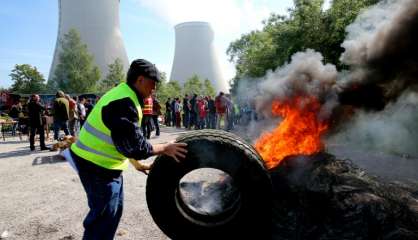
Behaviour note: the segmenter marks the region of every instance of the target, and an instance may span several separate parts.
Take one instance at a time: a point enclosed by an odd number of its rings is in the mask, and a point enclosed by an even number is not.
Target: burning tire
[[[271,213],[271,181],[261,158],[252,147],[233,134],[222,131],[212,130],[206,130],[189,133],[178,138],[177,142],[184,142],[188,144],[188,152],[186,157],[180,164],[167,156],[158,156],[147,180],[146,195],[149,210],[155,222],[166,235],[173,239],[270,239]],[[213,172],[207,175],[217,180],[209,184],[206,180],[192,182],[194,178],[203,176],[202,172],[209,169]]]

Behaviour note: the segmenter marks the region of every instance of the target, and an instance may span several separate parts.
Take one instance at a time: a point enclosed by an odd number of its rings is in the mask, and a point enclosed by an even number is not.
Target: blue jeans
[[[18,123],[14,123],[12,127],[12,136],[15,136],[16,134],[16,130],[18,129],[19,123],[19,119],[12,119]]]
[[[62,128],[65,134],[66,135],[70,135],[67,122],[66,120],[62,121],[57,121],[59,120],[55,121],[54,122],[54,140],[57,140],[59,136],[59,132]]]
[[[83,225],[85,229],[83,240],[113,240],[123,211],[123,179],[122,175],[116,178],[104,177],[86,170],[79,168],[79,176],[87,195],[88,203],[90,210],[84,220]]]
[[[207,128],[214,129],[216,129],[216,113],[209,113],[207,119],[208,123],[207,121]]]

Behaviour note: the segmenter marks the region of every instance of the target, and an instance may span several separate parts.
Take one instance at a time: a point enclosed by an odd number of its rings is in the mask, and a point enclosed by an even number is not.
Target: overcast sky
[[[121,28],[127,53],[130,61],[136,58],[145,58],[155,63],[159,69],[170,75],[171,68],[174,55],[174,25],[186,21],[208,21],[212,26],[215,32],[215,46],[223,74],[228,80],[234,76],[234,67],[228,61],[226,50],[230,42],[239,38],[243,34],[262,27],[261,21],[267,18],[272,13],[287,14],[287,9],[293,6],[293,0],[121,0],[120,12],[121,22]],[[2,0],[2,6],[0,10],[0,87],[8,87],[12,84],[9,75],[15,64],[30,64],[37,67],[47,80],[52,59],[58,30],[58,0],[38,0],[34,1],[22,0]]]

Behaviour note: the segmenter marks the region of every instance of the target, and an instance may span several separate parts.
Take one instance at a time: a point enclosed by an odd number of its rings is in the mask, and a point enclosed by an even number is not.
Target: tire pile
[[[148,177],[146,191],[148,207],[155,222],[166,235],[172,239],[267,239],[290,240],[321,239],[347,239],[418,240],[418,185],[398,183],[390,183],[369,175],[346,160],[339,160],[330,154],[322,153],[310,156],[287,157],[281,165],[267,172],[261,158],[253,148],[239,137],[227,132],[215,130],[205,130],[188,133],[176,141],[188,143],[188,153],[185,160],[178,163],[166,156],[158,156]],[[219,193],[218,188],[231,193],[231,187],[217,182],[212,185],[203,182],[180,182],[183,177],[195,169],[211,168],[223,171],[231,178],[238,192],[225,197],[225,201],[234,203],[227,210],[210,214],[202,214],[192,208],[201,208],[199,204],[204,203],[205,197],[202,193],[213,191]],[[190,207],[182,200],[191,198],[200,199],[198,203],[192,202]],[[190,189],[182,198],[181,189]]]

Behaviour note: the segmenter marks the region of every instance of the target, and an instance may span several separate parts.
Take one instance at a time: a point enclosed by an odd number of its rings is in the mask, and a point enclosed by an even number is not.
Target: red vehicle
[[[20,98],[20,95],[16,94],[13,94],[7,91],[0,91],[0,110],[1,112],[5,112],[9,110],[12,106],[14,104],[18,102]]]

